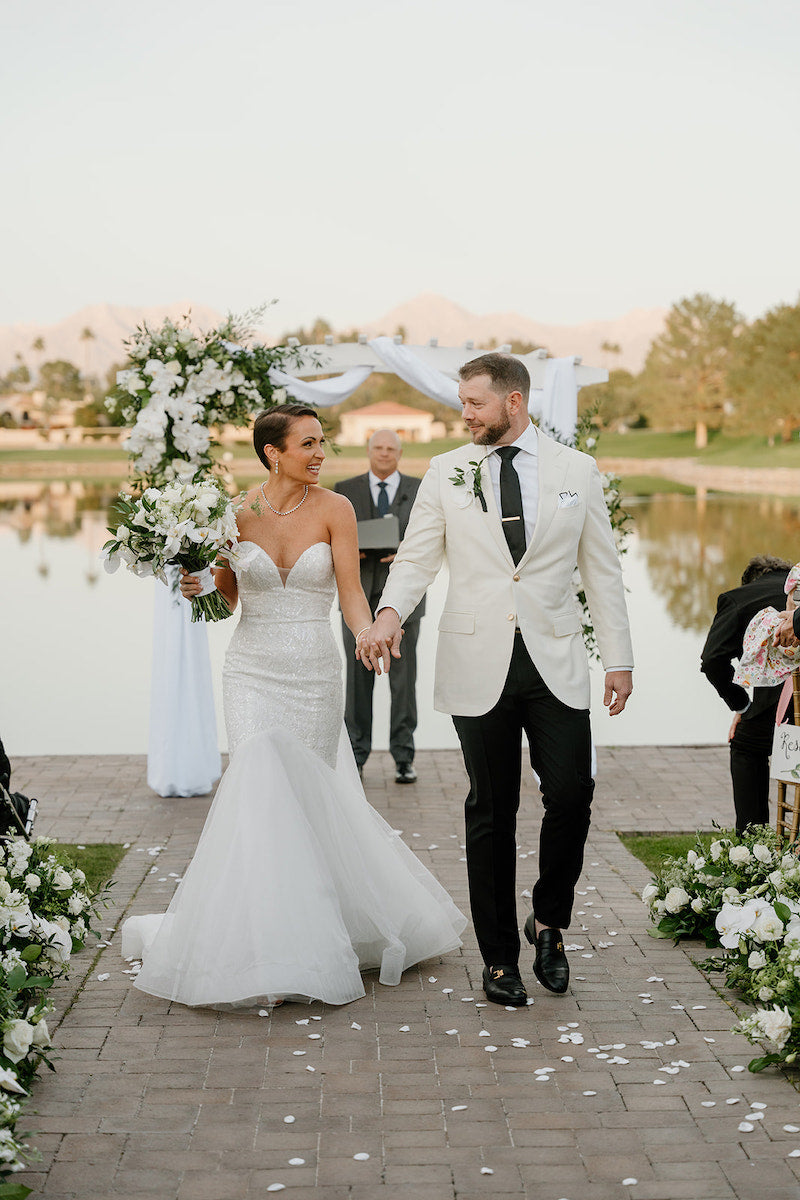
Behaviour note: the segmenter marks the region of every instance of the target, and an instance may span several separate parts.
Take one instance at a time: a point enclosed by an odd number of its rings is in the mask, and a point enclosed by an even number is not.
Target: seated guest
[[[762,609],[771,606],[781,612],[785,603],[784,585],[792,564],[782,559],[763,555],[752,558],[744,570],[740,587],[723,593],[718,597],[717,610],[701,655],[701,669],[734,714],[728,737],[730,748],[730,764],[737,832],[741,833],[748,824],[769,824],[769,762],[780,686],[754,688],[752,700],[744,688],[735,683],[733,661],[742,655],[744,634],[752,618]]]

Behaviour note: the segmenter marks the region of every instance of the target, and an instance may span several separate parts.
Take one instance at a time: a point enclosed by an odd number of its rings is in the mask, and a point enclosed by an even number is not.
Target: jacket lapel
[[[527,547],[519,565],[523,566],[536,551],[552,521],[556,511],[558,494],[563,488],[563,481],[567,470],[568,456],[563,455],[560,444],[538,431],[538,506],[533,538]]]

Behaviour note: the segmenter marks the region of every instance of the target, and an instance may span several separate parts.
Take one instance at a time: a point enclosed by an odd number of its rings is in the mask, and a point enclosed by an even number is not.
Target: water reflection
[[[718,594],[739,584],[745,564],[756,554],[771,554],[794,562],[800,559],[800,501],[777,497],[709,496],[701,493],[696,496],[663,495],[629,501],[626,506],[632,514],[639,547],[645,558],[651,583],[664,600],[669,615],[680,629],[706,632],[714,613]]]
[[[108,537],[107,525],[111,520],[111,508],[119,493],[116,485],[73,480],[68,482],[38,483],[0,482],[0,529],[13,531],[21,545],[31,543],[37,548],[35,570],[42,579],[49,578],[51,566],[47,542],[53,539],[70,541],[85,559],[85,579],[92,586],[99,577],[99,551]]]

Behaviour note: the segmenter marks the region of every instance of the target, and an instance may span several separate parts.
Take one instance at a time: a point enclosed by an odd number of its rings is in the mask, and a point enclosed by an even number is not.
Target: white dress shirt
[[[390,505],[393,503],[401,478],[399,471],[395,470],[392,474],[382,481],[371,471],[368,472],[370,492],[373,502],[377,509],[379,497],[381,493],[379,486],[380,482],[386,482],[386,496]]]
[[[538,459],[538,434],[535,426],[531,422],[516,441],[510,444],[519,449],[520,453],[514,456],[512,466],[519,476],[526,540],[526,544],[530,545],[534,533],[538,511],[539,474]],[[487,463],[493,488],[498,513],[502,513],[500,482],[501,457],[496,453],[498,446],[492,446],[487,456]]]

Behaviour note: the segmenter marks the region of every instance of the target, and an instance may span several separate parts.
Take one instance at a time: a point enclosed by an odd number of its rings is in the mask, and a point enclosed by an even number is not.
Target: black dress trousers
[[[487,965],[517,963],[520,947],[516,897],[516,817],[520,797],[522,730],[528,735],[531,764],[540,778],[544,810],[539,843],[539,877],[533,888],[533,911],[542,924],[565,929],[570,923],[575,887],[581,871],[594,785],[591,775],[591,743],[589,710],[570,708],[551,694],[527,652],[521,633],[517,631],[508,675],[499,702],[487,713],[477,717],[453,716],[471,785],[465,806],[467,861],[472,916],[481,953]]]

